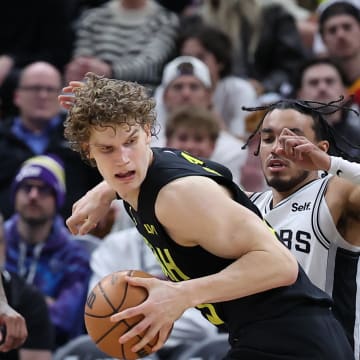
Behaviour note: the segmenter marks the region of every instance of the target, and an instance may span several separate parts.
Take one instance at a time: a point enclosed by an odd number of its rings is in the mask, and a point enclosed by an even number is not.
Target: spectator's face
[[[360,52],[360,23],[353,17],[349,15],[335,15],[324,22],[322,37],[328,51],[329,55],[338,59],[345,60],[356,55]]]
[[[298,93],[298,98],[308,100],[323,102],[329,102],[338,99],[341,95],[347,98],[347,91],[339,73],[336,68],[328,64],[317,64],[306,69],[303,74],[301,86]]]
[[[188,38],[183,44],[181,50],[181,55],[191,56],[199,59],[204,62],[207,66],[210,72],[212,83],[216,84],[220,77],[221,65],[217,61],[215,57],[212,53],[205,49],[198,39],[194,38]]]
[[[25,179],[19,186],[15,196],[15,208],[23,221],[31,225],[41,225],[53,219],[56,211],[56,201],[54,192],[52,188],[41,180],[35,179]]]
[[[60,106],[57,98],[61,90],[61,78],[57,71],[51,67],[45,64],[38,64],[26,69],[20,80],[18,89],[15,94],[15,103],[19,109],[21,116],[29,121],[47,121],[59,113],[60,109]]]
[[[214,143],[205,129],[195,129],[189,128],[185,126],[179,126],[174,132],[167,142],[167,146],[177,149],[184,150],[197,157],[210,158],[214,150]]]
[[[287,128],[300,136],[304,136],[315,143],[315,131],[312,129],[313,121],[311,117],[300,113],[292,109],[281,110],[275,109],[265,116],[261,129],[260,157],[262,168],[267,184],[279,192],[286,194],[288,191],[289,193],[302,186],[309,176],[309,171],[304,170],[290,160],[277,155],[274,151],[280,146],[279,137],[283,129]]]
[[[211,94],[210,90],[206,88],[202,82],[195,77],[191,75],[182,75],[177,78],[170,83],[167,87],[164,92],[164,103],[167,110],[171,112],[180,107],[186,105],[192,105],[201,107],[207,109],[210,107],[211,101]]]

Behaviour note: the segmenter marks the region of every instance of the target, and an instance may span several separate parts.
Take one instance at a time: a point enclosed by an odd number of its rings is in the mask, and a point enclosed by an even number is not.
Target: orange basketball
[[[121,335],[125,333],[141,320],[144,317],[141,315],[123,320],[116,323],[110,321],[110,316],[127,308],[135,306],[141,303],[147,298],[148,294],[146,288],[131,286],[124,280],[125,276],[144,277],[153,277],[152,275],[142,271],[136,270],[123,271],[115,272],[106,276],[101,280],[97,284],[89,294],[86,302],[84,315],[87,332],[96,344],[99,349],[113,357],[126,360],[134,360],[148,355],[152,352],[152,348],[156,343],[159,337],[156,337],[142,349],[136,353],[132,352],[131,348],[141,340],[141,334],[123,344],[118,341]]]

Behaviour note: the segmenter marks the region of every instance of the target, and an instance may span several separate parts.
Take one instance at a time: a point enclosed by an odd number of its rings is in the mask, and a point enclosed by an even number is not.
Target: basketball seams
[[[128,270],[126,271],[119,271],[109,275],[100,280],[96,286],[92,291],[92,298],[88,301],[84,310],[85,320],[85,324],[89,334],[100,349],[114,357],[120,358],[124,360],[129,360],[138,359],[152,353],[152,347],[156,344],[158,337],[154,338],[139,351],[135,353],[131,352],[131,347],[137,342],[143,339],[144,333],[139,334],[124,344],[119,344],[118,339],[121,335],[135,327],[142,319],[137,316],[121,320],[115,323],[106,323],[107,319],[124,308],[137,305],[144,301],[149,295],[145,288],[145,292],[140,288],[136,286],[132,286],[125,281],[125,276],[134,277],[153,277],[151,275],[138,270]],[[98,314],[104,310],[110,313],[103,315]],[[98,318],[99,327],[95,324]],[[93,303],[98,304],[93,307]]]
[[[115,329],[122,324],[122,321],[120,321],[116,323],[115,322],[114,326],[113,326],[110,328],[105,332],[96,340],[94,340],[96,344],[98,344],[110,333]]]
[[[113,312],[108,314],[103,315],[99,315],[91,314],[85,311],[85,315],[86,315],[93,318],[105,318],[111,316],[119,311],[123,305],[126,300],[129,287],[128,283],[125,284],[125,286],[123,296],[121,302],[118,307],[115,307],[112,302],[109,298],[104,289],[102,284],[102,280],[97,285],[99,289],[101,294],[111,308],[112,308]],[[128,276],[132,276],[133,271],[128,271],[127,274]]]

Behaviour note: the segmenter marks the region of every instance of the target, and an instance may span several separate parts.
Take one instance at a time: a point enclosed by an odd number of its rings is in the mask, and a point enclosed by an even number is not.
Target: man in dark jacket
[[[71,150],[63,135],[63,124],[66,114],[61,111],[57,99],[62,83],[60,72],[53,66],[44,62],[37,62],[30,65],[23,70],[15,95],[14,101],[19,109],[20,115],[13,118],[4,119],[0,124],[0,209],[6,220],[14,211],[10,200],[9,191],[11,183],[21,164],[30,157],[50,153],[57,155],[65,165],[67,195],[61,213],[65,218],[70,215],[72,204],[89,189],[100,181],[100,176],[96,170],[83,163],[78,154]]]

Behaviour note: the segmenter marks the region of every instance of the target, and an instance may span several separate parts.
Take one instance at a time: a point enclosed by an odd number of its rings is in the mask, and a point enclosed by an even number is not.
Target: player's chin
[[[289,190],[289,179],[284,177],[276,176],[272,176],[270,177],[266,177],[266,182],[268,186],[280,192],[283,192]]]

